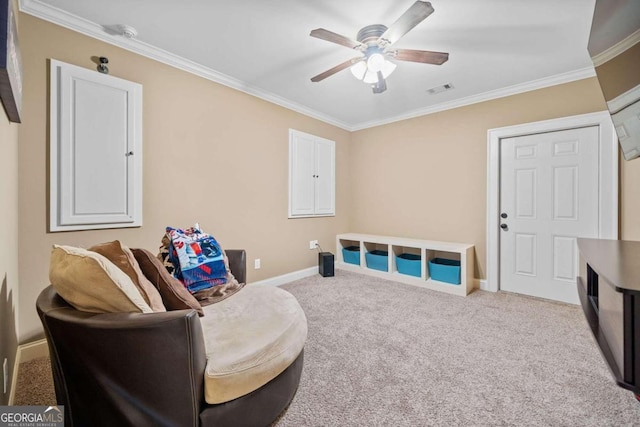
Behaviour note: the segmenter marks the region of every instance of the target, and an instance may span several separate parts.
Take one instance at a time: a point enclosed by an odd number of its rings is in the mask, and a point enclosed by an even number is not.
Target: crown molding
[[[22,12],[143,56],[242,92],[345,130],[352,132],[460,107],[573,81],[595,76],[593,67],[585,68],[495,90],[411,111],[394,117],[358,123],[359,124],[347,123],[252,85],[197,63],[141,41],[107,33],[102,26],[37,0],[19,0],[19,7]]]
[[[232,77],[219,72],[192,61],[146,43],[134,39],[130,39],[117,35],[108,34],[102,26],[37,0],[19,0],[19,7],[22,12],[124,49],[223,85],[240,91],[291,110],[346,130],[351,132],[351,126],[333,117],[306,107]]]
[[[621,54],[639,42],[640,42],[640,28],[633,33],[611,47],[600,53],[592,57],[593,62],[595,67],[599,66],[608,61]]]
[[[535,90],[579,80],[595,76],[595,71],[593,67],[587,67],[582,69],[576,70],[547,77],[486,92],[480,94],[458,99],[428,107],[414,110],[391,118],[374,121],[364,122],[352,127],[351,131],[356,131],[400,121],[469,105],[514,95]]]

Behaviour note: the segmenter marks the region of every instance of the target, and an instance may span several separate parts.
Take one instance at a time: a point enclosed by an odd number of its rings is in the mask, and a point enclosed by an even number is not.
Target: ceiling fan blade
[[[322,28],[318,28],[311,31],[310,36],[345,46],[354,49],[364,50],[362,49],[367,47],[361,43],[353,40],[341,35]]]
[[[358,57],[346,61],[330,69],[311,78],[311,82],[319,82],[331,76],[336,73],[345,69],[364,59],[363,57]]]
[[[447,61],[449,56],[449,53],[406,49],[394,49],[396,50],[387,51],[386,54],[397,60],[440,65]]]
[[[376,83],[372,85],[373,93],[376,94],[384,92],[387,89],[386,82],[383,76],[381,71],[378,71],[377,74],[378,79],[377,83]]]
[[[380,47],[386,47],[396,42],[408,32],[434,12],[434,10],[430,2],[418,0],[383,33],[380,37],[379,43]]]

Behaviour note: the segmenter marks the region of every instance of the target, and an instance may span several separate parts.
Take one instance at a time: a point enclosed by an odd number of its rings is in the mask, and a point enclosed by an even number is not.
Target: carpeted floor
[[[506,293],[475,292],[463,298],[338,270],[335,278],[310,277],[282,286],[297,297],[306,312],[309,324],[303,375],[297,394],[288,409],[274,425],[280,427],[297,426],[483,426],[487,425],[588,426],[640,425],[640,404],[631,393],[616,386],[594,342],[580,308]],[[29,373],[28,366],[21,366],[15,405],[20,395],[35,397],[35,388],[39,396],[33,404],[48,404],[53,395],[51,383],[43,380],[43,375]],[[38,379],[37,383],[23,381],[21,377]]]
[[[14,399],[14,405],[18,406],[41,405],[55,405],[56,401],[50,360],[48,357],[43,357],[24,362],[20,366],[16,385],[16,389]]]
[[[280,419],[279,426],[445,426],[460,425],[613,426],[640,424],[640,404],[631,393],[616,386],[595,344],[580,307],[555,303],[504,293],[475,292],[465,298],[453,296],[356,274],[339,271],[335,278],[313,277],[282,286],[297,297],[306,312],[309,324],[309,336],[305,351],[305,366],[299,390],[287,413]]]

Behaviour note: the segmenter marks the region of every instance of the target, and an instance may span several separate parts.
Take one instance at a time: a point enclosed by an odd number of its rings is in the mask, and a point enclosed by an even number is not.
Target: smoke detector
[[[117,26],[117,27],[120,33],[120,35],[128,39],[131,39],[137,36],[138,34],[137,30],[135,28],[128,25],[121,24]]]

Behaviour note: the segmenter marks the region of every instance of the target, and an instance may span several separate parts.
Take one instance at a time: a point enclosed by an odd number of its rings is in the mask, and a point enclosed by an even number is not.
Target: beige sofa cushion
[[[193,297],[179,280],[170,275],[160,260],[147,250],[132,248],[131,250],[135,257],[142,271],[152,284],[154,284],[160,293],[165,307],[169,310],[193,309],[197,311],[199,316],[205,316],[202,308],[198,301]]]
[[[80,248],[54,245],[51,255],[49,277],[51,283],[59,295],[78,310],[96,313],[125,312],[138,312],[149,313],[153,312],[129,277],[105,257],[97,253]]]
[[[103,243],[91,247],[87,250],[99,253],[108,259],[128,276],[136,287],[147,304],[151,307],[154,312],[167,312],[162,299],[158,290],[147,278],[143,273],[134,255],[130,249],[122,244],[118,239],[114,241]]]
[[[293,295],[277,287],[257,285],[247,285],[233,296],[215,304],[204,307],[205,316],[200,319],[203,327],[207,357],[207,365],[205,371],[205,400],[210,404],[217,404],[232,400],[252,392],[276,377],[295,361],[305,345],[307,333],[307,322],[304,312]]]

